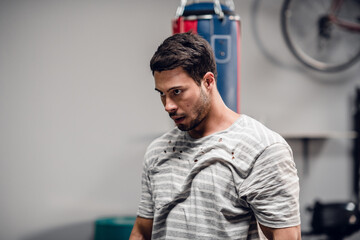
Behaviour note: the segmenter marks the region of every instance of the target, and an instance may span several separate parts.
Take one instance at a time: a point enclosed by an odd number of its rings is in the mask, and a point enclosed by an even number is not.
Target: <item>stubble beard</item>
[[[192,112],[194,116],[197,116],[195,118],[191,120],[189,124],[185,125],[186,124],[180,124],[177,126],[179,130],[184,131],[190,131],[194,129],[200,125],[208,115],[210,107],[210,101],[209,97],[205,94],[203,90],[201,89],[199,100],[196,104],[194,104],[195,107]]]

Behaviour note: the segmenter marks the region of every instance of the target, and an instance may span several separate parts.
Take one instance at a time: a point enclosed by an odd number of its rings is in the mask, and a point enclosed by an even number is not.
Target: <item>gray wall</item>
[[[93,220],[103,216],[135,214],[140,193],[140,178],[143,155],[146,147],[152,139],[172,127],[155,91],[152,77],[148,65],[149,60],[159,43],[171,33],[171,20],[180,1],[174,0],[153,0],[149,1],[119,0],[94,1],[82,0],[73,1],[39,0],[22,1],[0,0],[0,239],[8,240],[63,239],[91,239]],[[345,72],[337,74],[320,74],[304,68],[291,56],[282,39],[279,27],[279,11],[282,0],[255,1],[251,0],[236,0],[236,12],[242,17],[242,54],[241,111],[262,121],[271,128],[282,133],[314,133],[332,131],[341,132],[351,130],[350,108],[349,104],[356,85],[360,85],[359,64]],[[303,228],[308,228],[308,216],[304,209],[316,199],[343,201],[351,198],[351,141],[339,138],[310,142],[309,170],[305,171],[301,141],[291,141],[301,180],[301,197]],[[260,3],[254,16],[254,3]]]

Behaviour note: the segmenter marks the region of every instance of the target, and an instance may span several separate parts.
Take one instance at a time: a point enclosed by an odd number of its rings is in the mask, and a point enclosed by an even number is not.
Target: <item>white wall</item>
[[[155,92],[152,76],[148,67],[150,58],[160,42],[171,33],[171,20],[180,1],[174,0],[153,0],[149,1],[119,0],[96,1],[92,0],[63,1],[49,0],[9,1],[1,0],[0,5],[0,239],[8,240],[63,239],[90,239],[92,232],[91,225],[96,218],[104,216],[135,214],[140,192],[140,178],[142,159],[146,146],[152,139],[172,127]],[[351,129],[349,103],[355,86],[360,85],[359,64],[341,74],[319,74],[302,67],[292,58],[281,37],[279,26],[279,11],[282,0],[259,1],[258,11],[254,18],[252,10],[257,0],[236,0],[236,12],[242,17],[242,65],[241,106],[242,112],[259,119],[275,130],[285,132],[343,131]],[[348,140],[334,139],[310,144],[309,172],[305,174],[300,142],[292,142],[301,180],[301,198],[304,228],[309,224],[303,209],[317,198],[344,200],[351,198],[350,181],[351,164],[349,152],[351,144]],[[265,51],[261,51],[255,37],[256,33]]]

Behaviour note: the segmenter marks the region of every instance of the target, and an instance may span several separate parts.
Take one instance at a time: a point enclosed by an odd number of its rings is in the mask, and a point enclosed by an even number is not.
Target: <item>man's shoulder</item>
[[[262,123],[258,121],[253,118],[246,115],[243,115],[241,124],[239,124],[240,127],[239,131],[244,135],[250,136],[252,140],[261,146],[264,147],[277,143],[282,143],[286,144],[286,142],[282,136]]]
[[[182,136],[182,132],[177,128],[173,128],[173,129],[169,131],[154,139],[149,145],[146,150],[145,156],[145,160],[148,164],[152,165],[150,164],[155,161],[158,155],[163,151],[164,151],[164,147],[168,145],[173,142],[177,141]]]
[[[173,128],[173,129],[161,135],[153,140],[149,145],[147,149],[150,150],[157,147],[162,146],[169,142],[170,141],[176,141],[176,139],[178,139],[181,134],[181,131],[177,128]]]
[[[252,170],[258,160],[259,160],[260,156],[266,156],[263,154],[268,154],[269,151],[265,151],[270,149],[274,152],[279,151],[289,150],[291,153],[291,149],[283,137],[279,134],[267,127],[263,124],[256,120],[248,116],[242,116],[242,120],[238,122],[237,130],[233,133],[231,141],[236,144],[235,148],[241,151],[235,151],[235,155],[237,154],[238,158],[242,160],[239,162],[239,166],[243,171],[244,177],[248,175]]]

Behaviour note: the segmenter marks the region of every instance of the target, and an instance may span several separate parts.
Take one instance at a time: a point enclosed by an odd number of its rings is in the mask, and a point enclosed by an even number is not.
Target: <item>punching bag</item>
[[[214,0],[214,2],[200,2],[188,4],[186,0],[182,0],[180,5],[177,10],[175,19],[172,21],[173,34],[191,31],[198,34],[207,40],[210,44],[214,51],[218,74],[217,85],[219,91],[226,105],[235,112],[240,112],[240,68],[241,26],[240,17],[234,13],[234,6],[233,1],[226,1],[226,5],[220,4],[220,0]]]

